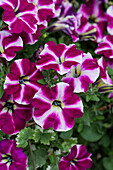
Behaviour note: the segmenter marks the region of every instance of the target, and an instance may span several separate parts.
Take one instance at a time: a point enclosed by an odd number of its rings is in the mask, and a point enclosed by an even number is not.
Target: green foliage
[[[86,140],[90,142],[96,142],[97,141],[102,137],[103,133],[98,131],[95,125],[92,124],[89,128],[89,126],[84,126],[84,127],[81,133],[80,133],[82,137]]]
[[[103,163],[105,170],[113,170],[113,157],[107,157],[103,158]]]
[[[29,126],[28,128],[25,128],[20,131],[17,136],[17,141],[18,147],[20,147],[25,148],[28,144],[28,139],[32,139],[33,137],[33,128],[32,130]]]
[[[35,130],[33,138],[35,141],[35,142],[39,142],[40,140],[40,143],[46,145],[50,145],[50,141],[54,141],[55,139],[55,133],[52,129],[48,130],[44,130],[40,128],[39,128]]]
[[[34,151],[33,152],[33,157],[35,168],[36,169],[43,166],[46,162],[46,160],[48,156],[47,155],[47,151],[44,149],[40,148]],[[28,160],[28,164],[29,170],[33,170],[33,167],[31,155],[29,153]]]

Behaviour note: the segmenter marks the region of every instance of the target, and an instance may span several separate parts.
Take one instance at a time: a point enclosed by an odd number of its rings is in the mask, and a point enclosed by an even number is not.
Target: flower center
[[[19,14],[20,12],[19,8],[18,10],[15,11],[15,15]]]
[[[0,54],[3,54],[5,49],[3,48],[5,47],[0,46]]]
[[[55,100],[54,100],[52,104],[52,105],[56,106],[61,107],[61,101]]]
[[[4,104],[3,108],[7,108],[8,110],[9,112],[9,110],[13,111],[14,109],[14,104],[10,102],[7,102],[6,100],[5,106]]]
[[[22,76],[21,78],[20,76],[19,83],[21,84],[25,84],[25,82],[29,81],[28,77],[24,76]]]
[[[76,78],[80,76],[81,74],[81,72],[80,65],[76,66],[77,67],[73,66],[71,68],[71,73],[74,78]]]
[[[2,157],[2,162],[7,164],[10,165],[13,161],[12,156],[9,154],[3,154]]]
[[[75,165],[76,164],[78,160],[75,158],[69,162],[73,165]]]
[[[92,24],[95,23],[99,22],[98,21],[98,18],[97,20],[96,16],[93,15],[89,17],[88,22]]]

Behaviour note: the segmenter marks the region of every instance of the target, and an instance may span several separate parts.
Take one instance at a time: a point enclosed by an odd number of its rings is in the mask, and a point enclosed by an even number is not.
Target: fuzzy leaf
[[[18,147],[20,147],[25,148],[28,144],[28,139],[32,139],[33,137],[33,128],[32,130],[29,126],[28,128],[25,128],[21,130],[17,136],[17,141]]]

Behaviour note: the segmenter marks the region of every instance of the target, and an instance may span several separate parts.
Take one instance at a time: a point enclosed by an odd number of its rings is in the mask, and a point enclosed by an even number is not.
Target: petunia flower
[[[92,154],[88,152],[87,153],[87,149],[86,146],[82,145],[75,145],[71,148],[71,152],[66,156],[61,158],[61,159],[59,163],[59,170],[64,170],[62,169],[69,170],[85,170],[92,167],[92,161],[90,157]]]
[[[31,44],[31,45],[36,43],[38,40],[41,34],[41,32],[40,31],[48,26],[46,25],[42,25],[44,24],[40,25],[37,25],[37,29],[35,33],[32,34],[28,33],[27,33],[23,31],[18,35],[20,35],[22,39],[24,44]]]
[[[37,28],[36,24],[38,21],[37,19],[36,6],[32,4],[27,2],[27,0],[1,0],[0,2],[0,6],[4,9],[3,18],[4,22],[8,24],[9,26],[9,30],[10,30],[14,33],[19,33],[23,31],[27,32],[28,33],[35,33],[35,32]]]
[[[71,129],[74,125],[74,119],[77,118],[82,117],[83,115],[83,105],[81,100],[77,95],[73,93],[73,88],[71,87],[66,83],[60,82],[55,86],[50,89],[48,87],[44,87],[37,92],[33,98],[32,103],[32,104],[36,109],[33,116],[35,122],[43,128],[46,129],[53,127],[54,130],[59,131],[66,131]]]
[[[32,117],[33,112],[33,108],[31,104],[27,105],[22,105],[18,104],[13,100],[13,96],[11,95],[4,94],[2,98],[0,100],[0,128],[4,133],[9,134],[14,134],[18,132],[23,128],[25,127],[26,120],[27,121],[29,121]]]
[[[27,157],[23,151],[23,149],[18,147],[16,147],[16,141],[14,140],[5,139],[1,141],[0,142],[0,169],[3,170],[26,170],[27,166]]]
[[[55,9],[54,16],[52,17],[56,18],[54,17],[59,17],[61,12],[62,4],[63,1],[64,3],[64,0],[53,0],[53,1],[55,5]]]
[[[34,4],[35,5],[37,9],[37,13],[38,25],[45,23],[49,23],[47,22],[53,17],[55,10],[54,4],[53,0],[27,0],[28,2]]]
[[[81,92],[86,92],[88,90],[89,86],[89,84],[90,84],[94,82],[95,82],[99,75],[99,68],[97,62],[97,60],[92,57],[90,53],[85,54],[84,52],[82,59],[82,62],[81,63],[76,65],[77,66],[72,66],[70,70],[62,80],[67,83],[71,85],[74,89],[74,92],[78,93]]]
[[[68,35],[71,36],[73,36],[74,33],[74,38],[75,36],[77,34],[72,32],[75,31],[75,24],[78,28],[80,17],[80,15],[75,13],[72,5],[69,1],[63,1],[61,4],[61,11],[57,21],[53,23],[53,24],[48,27],[47,32],[50,32],[62,30],[64,32]],[[77,39],[78,37],[77,38],[76,36],[76,40],[79,40]]]
[[[104,54],[104,56],[110,59],[112,59],[113,57],[113,35],[108,35],[104,37],[102,42],[99,43],[98,46],[95,51],[96,54]]]
[[[109,68],[109,63],[105,61],[104,57],[101,57],[98,61],[98,63],[100,71],[100,76],[101,78],[92,85],[95,86],[95,84],[98,89],[98,92],[101,93],[107,93],[111,92],[109,96],[110,97],[112,97],[113,87],[113,82],[109,75],[107,71],[108,66]]]
[[[0,32],[0,58],[2,57],[9,61],[13,59],[16,55],[16,53],[14,52],[19,51],[23,48],[23,42],[20,36],[13,34],[9,31],[5,30],[1,31]]]
[[[19,104],[29,104],[31,102],[32,98],[39,89],[41,86],[42,85],[38,83],[37,80],[42,79],[43,79],[43,77],[42,73],[38,70],[37,71],[36,64],[34,63],[32,63],[28,60],[30,59],[18,59],[20,60],[15,60],[10,67],[10,72],[6,77],[4,85],[4,91],[8,94],[13,94],[14,101],[18,103]]]
[[[76,12],[79,13],[82,15],[81,18],[81,23],[78,29],[77,28],[77,33],[80,35],[89,34],[90,32],[95,33],[97,34],[95,34],[96,38],[96,41],[99,42],[101,41],[104,35],[104,32],[107,22],[106,14],[103,9],[102,2],[98,0],[89,0],[86,4],[82,4],[80,7],[80,9]]]
[[[58,72],[58,73],[62,75],[66,73],[70,70],[71,66],[81,62],[82,58],[82,52],[80,50],[76,49],[76,48],[75,44],[72,44],[68,46],[64,45],[66,44],[62,44],[56,45],[53,41],[49,41],[49,42],[45,44],[44,50],[40,53],[40,60],[37,61],[37,68],[40,69],[44,69],[46,70],[53,69]]]
[[[111,7],[110,5],[106,12],[107,13],[107,17],[108,21],[107,30],[110,35],[113,35],[113,4]]]
[[[105,57],[101,57],[98,61],[98,63],[100,70],[100,76],[102,80],[103,81],[105,81],[103,82],[109,85],[113,85],[113,83],[107,72],[108,61],[107,63],[104,58]]]

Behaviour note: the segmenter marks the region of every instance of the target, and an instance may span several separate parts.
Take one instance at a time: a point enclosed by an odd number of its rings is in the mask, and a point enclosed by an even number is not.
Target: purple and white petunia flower
[[[32,103],[32,104],[36,109],[33,116],[35,122],[43,128],[46,129],[53,127],[54,130],[59,131],[66,131],[71,129],[74,125],[74,119],[77,118],[82,117],[83,115],[83,105],[81,100],[77,95],[73,93],[73,88],[66,83],[60,82],[55,86],[50,89],[48,87],[44,87],[37,92],[33,98]]]
[[[100,76],[101,78],[104,82],[105,83],[109,85],[113,85],[113,83],[107,72],[108,61],[107,63],[104,58],[105,57],[101,57],[98,61],[98,63],[100,70]]]
[[[74,38],[74,41],[76,36],[76,41],[78,40],[78,36],[76,34],[78,33],[75,33],[75,27],[78,27],[80,18],[80,15],[75,13],[72,5],[69,1],[63,1],[61,5],[61,10],[60,14],[58,18],[58,21],[54,22],[52,25],[51,24],[47,30],[49,32],[57,31],[61,30],[67,34],[67,35],[72,36],[73,40]],[[74,37],[73,35],[74,33]]]
[[[82,59],[82,62],[81,63],[76,65],[77,66],[72,66],[70,70],[62,80],[67,83],[71,85],[74,89],[74,92],[78,93],[81,92],[86,92],[88,90],[89,86],[89,84],[93,83],[94,82],[95,82],[99,75],[99,69],[98,64],[96,59],[93,59],[93,58],[90,53],[85,54],[84,52]]]
[[[19,33],[23,31],[27,32],[28,33],[35,33],[35,32],[37,28],[36,23],[38,22],[37,17],[37,11],[36,6],[32,4],[27,2],[27,0],[1,0],[0,2],[0,6],[4,9],[3,18],[4,22],[8,24],[9,26],[9,30],[10,30],[14,33]]]
[[[76,65],[76,64],[81,62],[82,58],[82,51],[81,51],[77,49],[76,48],[75,44],[72,44],[68,46],[64,45],[66,44],[62,44],[56,45],[53,41],[49,41],[49,42],[45,44],[44,50],[40,53],[40,60],[37,61],[37,68],[40,69],[44,69],[46,70],[53,69],[58,72],[58,73],[62,75],[68,72],[70,69],[72,65]]]
[[[107,12],[107,17],[108,21],[107,30],[110,35],[113,35],[113,5],[111,6],[109,6],[109,7],[106,12]]]
[[[34,4],[35,5],[37,9],[37,13],[38,25],[45,23],[46,23],[53,17],[55,10],[54,4],[53,0],[27,0],[28,2]]]
[[[4,93],[3,97],[0,100],[0,128],[4,133],[9,134],[14,134],[18,132],[23,128],[25,127],[26,120],[27,121],[29,121],[32,117],[33,112],[33,108],[31,104],[27,105],[23,105],[17,104],[18,103],[14,102],[13,97],[12,95],[8,95]]]
[[[41,25],[37,25],[37,29],[35,33],[31,34],[29,32],[29,34],[25,32],[24,31],[19,34],[20,35],[22,39],[24,44],[31,44],[31,45],[36,43],[38,40],[41,34],[41,32],[40,31],[45,28],[46,28],[46,25],[42,25],[44,24]]]
[[[5,139],[1,141],[0,142],[0,169],[3,170],[26,170],[27,166],[27,157],[23,151],[23,149],[18,147],[16,147],[16,141],[14,140]]]
[[[31,63],[29,59],[18,59],[17,61],[16,59],[10,67],[10,72],[6,77],[4,85],[4,91],[8,94],[13,94],[14,101],[18,103],[19,104],[29,104],[31,101],[36,92],[37,92],[42,85],[37,82],[37,80],[42,79],[43,79],[43,77],[42,73],[38,70],[37,71],[36,65],[35,63]]]
[[[54,17],[59,17],[61,12],[62,4],[63,1],[64,3],[64,0],[53,0],[53,1],[55,5],[55,9],[54,16],[52,17],[56,18]]]
[[[113,35],[108,35],[104,37],[102,42],[99,43],[98,46],[95,51],[96,54],[104,54],[104,56],[110,59],[112,59],[113,57]]]
[[[9,31],[5,30],[1,31],[0,32],[0,58],[2,57],[9,61],[13,59],[16,55],[16,53],[14,52],[22,50],[23,46],[23,42],[20,36],[13,34]]]
[[[92,167],[92,162],[91,158],[90,158],[92,154],[88,152],[87,153],[87,149],[86,146],[82,145],[75,145],[71,148],[71,152],[66,156],[61,158],[60,162],[59,163],[59,170],[64,170],[62,169],[69,170],[85,170]]]
[[[88,34],[87,36],[92,33],[92,34],[97,33],[95,34],[96,38],[96,41],[99,42],[101,41],[104,35],[104,31],[106,26],[107,21],[106,14],[103,9],[102,2],[98,0],[89,0],[86,4],[82,4],[80,8],[77,12],[78,14],[79,12],[82,16],[81,17],[81,22],[80,26],[77,30],[77,33],[80,35]]]

